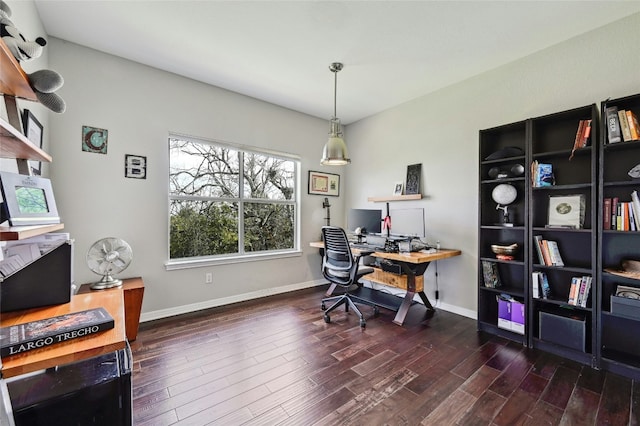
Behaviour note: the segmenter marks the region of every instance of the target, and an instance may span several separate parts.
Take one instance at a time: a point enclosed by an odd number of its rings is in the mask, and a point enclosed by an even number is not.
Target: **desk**
[[[362,288],[351,294],[353,298],[374,303],[391,310],[397,311],[394,323],[402,325],[413,300],[414,295],[418,294],[428,310],[435,310],[424,292],[424,273],[431,262],[461,255],[461,251],[454,249],[440,249],[433,253],[412,252],[407,254],[380,252],[374,252],[370,256],[388,260],[401,268],[402,274],[397,274],[374,268],[374,273],[362,277],[366,280],[406,290],[406,294],[399,305],[394,299],[399,299],[395,296],[386,297],[371,289]],[[309,246],[321,249],[325,248],[323,242],[311,242]],[[336,286],[332,285],[327,292],[327,296],[331,295]],[[361,251],[352,247],[352,253],[357,256]]]

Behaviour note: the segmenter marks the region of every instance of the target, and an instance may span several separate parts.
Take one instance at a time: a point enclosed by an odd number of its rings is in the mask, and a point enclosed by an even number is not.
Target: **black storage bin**
[[[584,317],[576,315],[561,315],[540,311],[539,316],[540,338],[545,341],[553,343],[558,345],[585,352],[586,338],[586,321]]]
[[[640,300],[622,297],[611,295],[611,313],[614,314],[634,319],[640,320]]]
[[[21,269],[4,278],[0,277],[0,313],[66,303],[70,302],[72,279],[72,241],[66,241],[59,246],[51,250],[32,262],[26,265]]]

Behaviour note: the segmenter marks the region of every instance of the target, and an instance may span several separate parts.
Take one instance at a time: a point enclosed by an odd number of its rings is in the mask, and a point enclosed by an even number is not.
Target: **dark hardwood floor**
[[[362,307],[368,322],[365,330],[360,329],[356,316],[341,309],[331,315],[332,324],[325,324],[319,306],[325,287],[295,292],[142,324],[136,341],[132,343],[134,359],[134,425],[348,425],[521,425],[640,425],[640,384],[624,377],[592,369],[547,353],[529,349],[500,338],[476,332],[476,321],[440,310],[430,318],[426,318],[423,305],[413,305],[403,327],[392,324],[393,313],[380,308],[380,317],[373,318],[371,308]]]

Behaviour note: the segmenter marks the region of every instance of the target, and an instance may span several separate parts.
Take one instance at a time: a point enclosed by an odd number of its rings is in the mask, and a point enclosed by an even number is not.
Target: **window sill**
[[[165,263],[165,270],[169,271],[174,270],[195,268],[231,264],[243,263],[255,261],[260,261],[287,258],[294,257],[298,257],[302,255],[302,250],[292,250],[291,251],[238,255],[231,255],[224,257],[206,257],[190,259],[170,260]]]

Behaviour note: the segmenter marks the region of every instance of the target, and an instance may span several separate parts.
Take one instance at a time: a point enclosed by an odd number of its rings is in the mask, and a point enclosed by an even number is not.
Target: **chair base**
[[[324,312],[324,321],[329,324],[331,320],[329,314],[332,311],[344,304],[345,306],[345,312],[349,312],[350,308],[355,312],[359,319],[360,327],[366,327],[366,322],[362,313],[358,308],[352,299],[350,298],[348,293],[342,294],[342,295],[326,298],[322,300],[321,307]],[[378,307],[372,304],[374,311],[374,316],[377,316],[379,313]],[[326,304],[334,302],[327,310]]]

